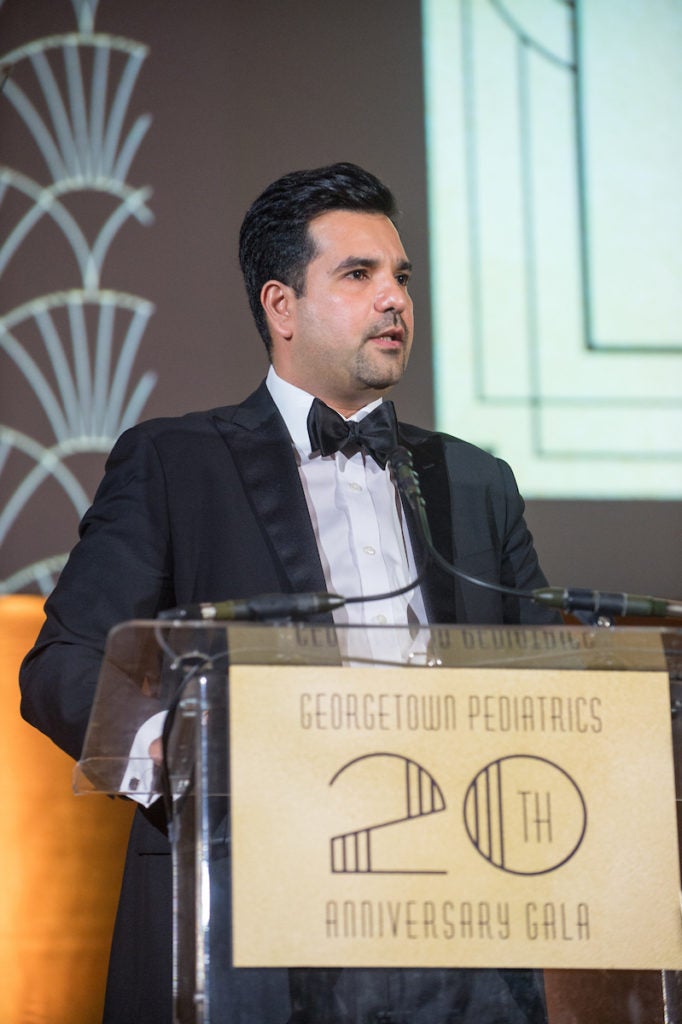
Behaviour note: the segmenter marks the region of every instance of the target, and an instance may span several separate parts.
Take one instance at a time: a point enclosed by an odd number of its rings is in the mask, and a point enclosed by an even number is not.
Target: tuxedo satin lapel
[[[275,556],[292,592],[325,591],[326,585],[314,535],[288,432],[264,384],[226,419],[219,412],[215,417],[215,423],[230,450],[255,514],[267,535]]]
[[[453,531],[451,501],[442,441],[438,435],[434,434],[423,440],[416,440],[408,435],[401,436],[401,441],[412,451],[414,467],[419,478],[421,490],[425,502],[427,518],[435,548],[451,564],[457,555],[453,545]],[[455,617],[455,582],[453,578],[434,565],[430,565],[422,589],[429,620],[434,623],[454,622]],[[411,513],[408,518],[414,553],[421,549],[422,543]]]

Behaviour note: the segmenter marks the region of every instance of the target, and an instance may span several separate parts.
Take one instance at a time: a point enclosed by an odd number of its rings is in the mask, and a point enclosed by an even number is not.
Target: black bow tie
[[[390,401],[383,402],[360,421],[346,420],[316,397],[312,404],[307,421],[308,430],[312,451],[318,451],[324,456],[330,455],[351,445],[365,449],[375,460],[381,468],[385,468],[388,457],[397,445],[397,424],[394,404]]]

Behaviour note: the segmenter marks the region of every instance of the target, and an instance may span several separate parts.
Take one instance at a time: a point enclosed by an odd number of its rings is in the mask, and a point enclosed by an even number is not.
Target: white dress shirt
[[[417,574],[410,540],[397,490],[388,469],[382,469],[371,456],[358,451],[349,457],[341,452],[325,457],[311,451],[306,422],[314,396],[280,379],[272,366],[267,374],[266,385],[289,431],[328,589],[344,597],[369,596],[391,592],[408,584]],[[385,626],[416,625],[427,621],[421,591],[417,588],[399,596],[378,601],[347,604],[333,612],[334,622],[340,625]],[[352,634],[352,649],[343,653],[359,655],[364,646],[366,655],[374,660],[403,663],[412,645],[408,632],[386,629]],[[381,403],[380,398],[359,410],[350,419],[359,421]]]

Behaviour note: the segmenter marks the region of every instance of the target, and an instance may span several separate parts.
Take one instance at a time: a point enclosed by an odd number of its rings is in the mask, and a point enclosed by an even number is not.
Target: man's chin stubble
[[[374,390],[383,391],[397,384],[403,376],[406,366],[406,360],[403,352],[396,352],[394,362],[387,367],[378,367],[373,365],[367,360],[359,359],[356,367],[358,380],[365,386]]]

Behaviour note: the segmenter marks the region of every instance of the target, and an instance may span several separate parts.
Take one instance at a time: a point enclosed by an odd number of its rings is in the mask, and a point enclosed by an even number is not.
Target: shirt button
[[[374,547],[370,545],[366,545],[363,549],[364,553],[368,555],[372,556],[376,554],[376,551]]]
[[[363,489],[361,485],[359,483],[355,482],[351,482],[348,486],[353,491],[358,492],[362,490]]]
[[[380,614],[376,616],[375,615],[374,620],[375,624],[384,625],[382,624],[387,624],[387,620],[386,615]]]

